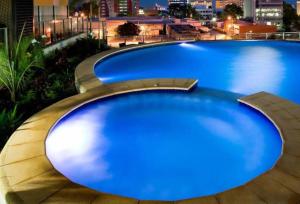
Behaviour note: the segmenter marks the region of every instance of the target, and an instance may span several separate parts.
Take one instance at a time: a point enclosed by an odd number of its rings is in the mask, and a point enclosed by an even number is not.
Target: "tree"
[[[227,19],[228,16],[232,16],[231,17],[236,19],[237,18],[243,16],[243,9],[239,6],[235,4],[229,4],[227,5],[226,5],[221,15],[221,16],[223,19]]]
[[[117,31],[117,33],[121,36],[132,36],[139,35],[139,34],[141,31],[139,27],[140,26],[135,25],[134,23],[128,22],[122,25],[118,26]]]
[[[18,41],[8,53],[5,49],[0,49],[0,87],[4,87],[9,91],[11,100],[12,102],[16,102],[16,97],[18,92],[22,89],[26,75],[32,68],[37,67],[42,67],[43,63],[43,57],[42,50],[38,47],[32,45],[32,40],[29,38],[23,38],[23,34],[25,26],[25,23],[24,25]]]
[[[94,15],[98,15],[98,1],[96,0],[90,0],[86,1],[82,0],[70,0],[69,3],[70,13],[74,13],[75,11],[79,11],[83,12],[86,16],[90,16],[91,9],[92,7],[92,14]]]
[[[169,11],[169,15],[174,17],[183,19],[184,18],[190,18],[190,17],[195,19],[199,19],[200,18],[200,14],[196,11],[196,9],[189,4],[170,4],[168,9]]]
[[[297,14],[296,9],[292,7],[293,6],[285,2],[283,4],[283,28],[285,31],[298,30],[300,29],[300,25],[299,18]]]

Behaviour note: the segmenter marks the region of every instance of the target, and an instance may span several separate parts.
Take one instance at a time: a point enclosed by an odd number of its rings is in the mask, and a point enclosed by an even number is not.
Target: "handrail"
[[[275,37],[279,36],[279,38],[278,39],[287,40],[287,37],[291,37],[291,35],[295,35],[297,36],[291,39],[299,39],[300,41],[300,32],[277,32],[261,33],[256,33],[249,32],[245,33],[245,38],[248,40],[254,39],[252,38],[256,36],[261,36],[266,39],[275,39],[273,38],[277,39],[277,38]]]

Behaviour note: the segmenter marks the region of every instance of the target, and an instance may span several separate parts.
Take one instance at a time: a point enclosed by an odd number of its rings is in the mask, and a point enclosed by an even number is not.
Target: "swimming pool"
[[[103,83],[111,83],[133,79],[156,78],[195,78],[200,80],[198,87],[188,92],[172,91],[149,91],[119,95],[87,103],[67,114],[53,127],[46,140],[47,155],[54,167],[72,181],[96,190],[107,193],[147,200],[178,200],[216,194],[244,184],[271,169],[281,155],[282,142],[278,132],[271,122],[258,112],[237,102],[241,96],[261,91],[268,91],[298,102],[300,98],[296,86],[299,72],[296,63],[300,48],[299,44],[290,42],[242,42],[207,42],[174,44],[135,50],[118,54],[100,61],[95,67],[95,73]]]
[[[242,185],[268,170],[275,164],[281,153],[281,139],[272,123],[259,113],[237,102],[239,95],[213,90],[197,88],[188,93],[176,91],[157,91],[134,93],[122,95],[100,100],[86,104],[68,114],[55,125],[46,141],[47,155],[54,167],[68,178],[77,183],[102,192],[140,199],[151,200],[175,200],[210,195]]]
[[[204,42],[199,42],[174,44],[141,49],[119,54],[99,62],[95,68],[95,72],[98,78],[105,83],[109,83],[133,79],[154,78],[192,78],[199,79],[198,86],[203,87],[212,88],[247,95],[263,91],[269,92],[296,102],[300,104],[300,91],[296,88],[299,84],[300,76],[300,68],[299,64],[300,50],[300,43],[296,42],[272,41],[222,41]]]

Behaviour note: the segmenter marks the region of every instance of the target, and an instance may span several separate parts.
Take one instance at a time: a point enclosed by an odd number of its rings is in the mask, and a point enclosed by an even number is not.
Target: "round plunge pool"
[[[281,155],[282,143],[280,136],[271,122],[259,112],[237,102],[240,95],[210,89],[196,88],[188,92],[172,91],[148,91],[125,94],[94,101],[83,105],[64,116],[52,129],[46,140],[46,151],[48,157],[56,169],[72,181],[97,191],[145,200],[178,200],[215,194],[244,184],[272,168]]]

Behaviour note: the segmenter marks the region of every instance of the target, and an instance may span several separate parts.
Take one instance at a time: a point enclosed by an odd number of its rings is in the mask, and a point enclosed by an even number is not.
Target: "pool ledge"
[[[127,51],[139,49],[152,47],[156,46],[160,46],[174,44],[188,42],[193,42],[193,40],[189,41],[179,41],[163,42],[146,44],[136,45],[132,45],[121,48],[116,48],[101,52],[100,53],[90,57],[82,62],[76,67],[75,74],[75,84],[78,92],[80,93],[84,93],[90,90],[98,87],[102,85],[103,85],[100,79],[96,77],[94,70],[95,65],[100,61],[108,57]]]
[[[279,97],[263,92],[248,96],[240,99],[240,102],[249,105],[265,114],[274,122],[285,142],[282,156],[274,168],[246,184],[228,191],[211,196],[204,197],[187,200],[163,202],[155,201],[143,201],[101,193],[73,183],[57,171],[53,167],[47,157],[45,151],[45,140],[49,131],[56,122],[64,115],[81,105],[93,100],[119,94],[137,91],[163,89],[189,90],[197,81],[189,79],[156,79],[154,80],[140,80],[132,82],[125,82],[108,85],[104,85],[99,88],[93,89],[85,93],[76,95],[58,102],[48,107],[30,118],[19,127],[11,137],[5,146],[0,156],[0,202],[17,204],[22,203],[84,203],[107,204],[158,204],[162,203],[179,204],[227,204],[239,203],[248,204],[279,203],[281,204],[300,203],[300,106]]]

